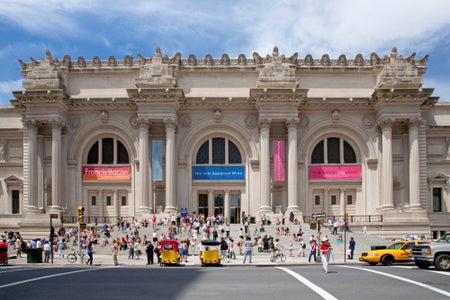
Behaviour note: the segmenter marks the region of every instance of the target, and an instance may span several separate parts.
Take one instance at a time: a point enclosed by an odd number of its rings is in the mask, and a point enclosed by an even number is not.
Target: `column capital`
[[[31,128],[37,128],[39,124],[38,123],[36,120],[32,119],[24,119],[26,120],[22,120],[24,127]]]
[[[413,127],[419,127],[422,122],[422,118],[418,117],[419,118],[410,118],[407,123],[410,128]]]
[[[381,129],[391,128],[393,123],[394,123],[394,119],[390,118],[383,118],[378,121],[378,125],[382,128]]]
[[[52,129],[62,129],[65,125],[66,124],[62,121],[58,120],[50,120],[50,122]]]
[[[175,118],[164,118],[163,121],[166,127],[166,129],[174,129],[172,130],[176,129],[177,125],[177,122]]]
[[[260,130],[266,130],[270,129],[271,121],[272,120],[268,118],[264,118],[259,121],[259,126]]]
[[[286,120],[286,127],[289,129],[297,129],[299,125],[300,121],[299,123],[299,118],[291,118]]]
[[[151,123],[150,119],[146,118],[138,118],[137,117],[136,122],[137,127],[142,128],[147,128],[147,129],[151,127],[152,121]]]

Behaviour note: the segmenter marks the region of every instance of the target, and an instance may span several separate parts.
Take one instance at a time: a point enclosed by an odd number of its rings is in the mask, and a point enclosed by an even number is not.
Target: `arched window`
[[[125,147],[121,142],[116,139],[112,138],[103,138],[93,144],[88,153],[87,164],[129,164],[129,157],[128,152]]]
[[[235,144],[231,141],[225,138],[212,138],[203,143],[200,147],[197,153],[196,160],[196,164],[241,164],[242,162],[241,155],[239,150]]]
[[[355,152],[349,143],[344,140],[340,138],[330,137],[320,141],[315,147],[312,153],[311,158],[311,164],[347,164],[356,163],[356,156]]]

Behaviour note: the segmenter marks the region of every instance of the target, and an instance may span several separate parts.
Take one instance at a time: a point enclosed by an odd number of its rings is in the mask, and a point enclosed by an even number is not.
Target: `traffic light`
[[[77,208],[78,216],[78,220],[80,220],[84,219],[84,207],[82,206],[78,206]]]

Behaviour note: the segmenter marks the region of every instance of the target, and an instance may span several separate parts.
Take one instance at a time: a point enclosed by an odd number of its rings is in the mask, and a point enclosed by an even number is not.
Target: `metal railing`
[[[347,215],[349,223],[356,223],[363,224],[376,223],[383,222],[383,216],[381,215]],[[325,224],[329,219],[333,220],[344,221],[344,220],[346,216],[344,215],[328,215],[323,218],[321,218]],[[308,223],[317,219],[312,216],[304,216],[304,223]]]

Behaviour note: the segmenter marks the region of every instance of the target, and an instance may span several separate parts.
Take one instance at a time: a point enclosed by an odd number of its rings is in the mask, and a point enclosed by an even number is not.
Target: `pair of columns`
[[[381,204],[382,208],[394,208],[393,189],[393,173],[392,166],[393,162],[392,151],[392,129],[393,119],[384,119],[380,123],[382,134],[382,143],[381,170],[382,174],[381,179]],[[420,121],[419,117],[414,119],[410,119],[408,123],[409,132],[409,208],[420,208],[420,176],[419,153],[419,129]]]
[[[151,180],[152,180],[151,168],[149,137],[149,131],[151,124],[151,120],[144,118],[138,119],[139,133],[139,160],[140,164],[139,177],[140,197],[138,197],[137,210],[142,214],[154,212],[157,210],[154,206],[152,210],[153,205],[151,199],[153,195]],[[168,118],[163,120],[165,124],[166,132],[165,179],[165,201],[165,212],[172,212],[176,210],[176,193],[175,195],[176,187],[175,177],[176,171],[175,142],[175,132],[177,124],[174,118]]]
[[[261,213],[268,212],[272,212],[270,200],[271,191],[270,182],[271,167],[270,164],[270,127],[271,121],[268,119],[263,119],[260,123],[260,145],[261,149],[260,156],[261,154],[260,171],[261,177],[260,184],[261,188],[260,195],[261,201],[259,210]],[[299,209],[297,202],[297,130],[299,123],[299,118],[290,118],[286,123],[288,130],[288,141],[287,145],[288,151],[288,164],[287,162],[288,170],[288,211],[298,211]]]
[[[38,165],[38,122],[35,120],[28,120],[24,122],[26,130],[25,131],[26,137],[25,160],[24,162],[27,167],[24,171],[25,182],[24,193],[24,212],[38,212],[38,182],[39,178]],[[57,120],[51,120],[50,123],[52,127],[52,167],[51,171],[52,177],[52,204],[50,207],[50,211],[61,211],[62,207],[61,184],[62,157],[61,152],[62,129],[65,125],[64,122]]]

